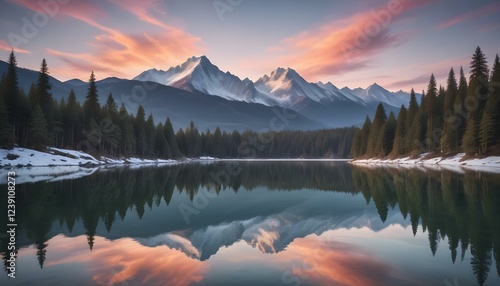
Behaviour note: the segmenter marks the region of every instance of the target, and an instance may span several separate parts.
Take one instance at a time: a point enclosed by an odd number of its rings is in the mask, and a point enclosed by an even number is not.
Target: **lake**
[[[0,285],[445,285],[500,285],[500,175],[472,171],[456,172],[418,168],[361,167],[339,162],[220,162],[177,166],[133,168],[123,167],[102,169],[82,178],[48,183],[41,182],[17,185],[17,254],[16,279],[8,279],[6,269],[0,277]],[[7,242],[3,235],[0,247],[5,266],[7,258]],[[8,204],[5,194],[0,200],[3,209]],[[4,222],[0,227],[2,235],[8,230]]]

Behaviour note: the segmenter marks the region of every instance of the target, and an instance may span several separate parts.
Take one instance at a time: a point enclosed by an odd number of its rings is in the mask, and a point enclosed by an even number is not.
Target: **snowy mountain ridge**
[[[296,110],[310,102],[325,104],[340,102],[349,102],[360,105],[365,105],[375,102],[381,102],[391,106],[399,108],[402,104],[408,105],[410,95],[402,91],[392,92],[375,83],[365,89],[361,88],[351,89],[347,87],[340,89],[330,82],[325,83],[321,82],[315,83],[308,82],[293,69],[280,67],[265,75],[253,82],[247,78],[242,80],[228,71],[224,73],[205,56],[197,57],[193,56],[180,65],[165,70],[151,69],[143,72],[134,78],[134,80],[145,81],[150,81],[191,91],[197,91],[207,94],[218,96],[226,99],[251,103],[258,103],[270,106],[290,107]]]

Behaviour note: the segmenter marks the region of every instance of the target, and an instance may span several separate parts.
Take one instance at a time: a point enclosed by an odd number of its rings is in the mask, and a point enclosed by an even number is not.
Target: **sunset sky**
[[[309,81],[330,81],[339,87],[365,87],[376,82],[390,90],[408,90],[412,87],[419,91],[425,87],[431,73],[435,73],[440,84],[445,84],[445,79],[450,67],[454,66],[457,72],[462,64],[466,72],[474,49],[479,45],[485,53],[490,67],[496,53],[500,53],[500,0],[461,1],[451,0],[371,0],[345,1],[319,0],[312,1],[265,0],[154,0],[138,1],[128,0],[86,1],[64,0],[3,0],[0,12],[0,60],[7,60],[10,51],[14,46],[19,66],[38,70],[42,58],[46,58],[52,75],[61,80],[76,78],[87,80],[92,69],[99,79],[111,76],[131,78],[150,68],[166,69],[182,63],[191,56],[205,55],[223,71],[228,71],[240,77],[255,80],[278,67],[292,67]]]

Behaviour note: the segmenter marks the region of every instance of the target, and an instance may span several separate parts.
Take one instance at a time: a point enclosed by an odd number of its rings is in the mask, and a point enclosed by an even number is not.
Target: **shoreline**
[[[430,153],[423,153],[417,158],[405,157],[394,159],[371,158],[369,159],[354,159],[348,162],[350,164],[364,166],[381,166],[398,167],[396,166],[405,167],[423,167],[429,169],[436,169],[436,168],[449,170],[463,173],[465,170],[489,172],[492,173],[500,173],[500,156],[491,156],[483,158],[472,158],[464,159],[466,153],[461,153],[448,157],[436,157],[428,159],[425,159]]]

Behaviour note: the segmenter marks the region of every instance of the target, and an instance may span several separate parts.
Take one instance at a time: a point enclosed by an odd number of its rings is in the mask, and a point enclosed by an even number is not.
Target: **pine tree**
[[[406,152],[405,147],[405,141],[404,139],[406,135],[406,129],[407,113],[408,113],[406,108],[403,104],[400,109],[397,121],[397,125],[395,133],[394,144],[392,149],[392,153],[397,156],[400,155],[404,154]]]
[[[164,128],[163,124],[161,123],[156,127],[155,146],[155,153],[158,157],[163,158],[171,158],[172,156],[168,143],[165,137]]]
[[[458,87],[455,75],[454,70],[455,69],[451,68],[448,76],[447,83],[446,94],[445,96],[444,109],[446,113],[448,110],[453,111],[453,106],[455,102],[455,98],[457,95],[458,91]]]
[[[426,98],[425,93],[426,92],[422,91],[421,102],[417,113],[411,125],[410,129],[407,130],[407,135],[405,139],[405,144],[407,147],[407,152],[412,153],[418,153],[423,152],[425,146],[424,144],[427,128],[427,119],[428,115],[426,109]]]
[[[83,118],[83,112],[82,108],[76,99],[76,96],[73,90],[71,90],[67,100],[66,109],[62,112],[64,134],[65,138],[65,143],[72,148],[76,148],[76,144],[78,139],[78,134],[82,129],[84,125]]]
[[[353,142],[351,149],[351,153],[354,159],[362,155],[361,152],[361,129],[357,129],[354,137]]]
[[[16,137],[17,131],[19,100],[19,90],[17,72],[17,61],[13,51],[10,52],[8,63],[8,68],[7,73],[3,81],[4,87],[4,92],[0,93],[0,99],[4,102],[7,114],[6,126],[10,126],[12,132],[9,137],[10,141],[9,145],[13,146],[16,142]]]
[[[135,127],[136,135],[135,133],[136,141],[136,152],[139,156],[143,157],[146,155],[147,149],[147,142],[145,129],[146,125],[145,118],[145,111],[141,104],[138,108],[135,119]]]
[[[500,142],[500,98],[500,64],[498,55],[496,55],[492,71],[488,100],[481,119],[479,135],[480,137],[480,146],[483,153],[488,153],[494,145]]]
[[[488,77],[489,73],[486,58],[481,49],[477,47],[473,55],[470,65],[470,76],[467,94],[467,99],[465,103],[465,110],[474,116],[475,128],[478,130],[474,133],[478,133],[479,128],[488,95]],[[477,153],[481,153],[480,146],[479,144],[478,147]],[[467,125],[469,125],[469,121],[467,118]],[[469,126],[465,127],[469,129]]]
[[[48,130],[48,126],[44,115],[41,107],[38,104],[33,110],[32,114],[32,118],[29,125],[30,133],[30,142],[31,142],[30,146],[38,150],[40,150],[51,142],[50,141]]]
[[[164,125],[164,129],[165,137],[166,139],[171,152],[171,158],[181,158],[182,154],[177,144],[177,143],[174,131],[170,118],[167,118],[165,123]]]
[[[455,112],[457,122],[455,123],[456,127],[456,136],[457,140],[456,145],[460,147],[462,145],[462,141],[463,135],[465,131],[466,121],[466,115],[464,107],[464,103],[467,95],[467,90],[468,88],[466,79],[462,67],[460,69],[460,76],[457,94],[454,105],[454,114]]]
[[[386,122],[385,122],[380,130],[380,134],[379,134],[377,143],[375,151],[375,155],[384,157],[388,155],[392,150],[394,144],[396,128],[397,128],[397,121],[393,112],[391,112]]]
[[[384,108],[381,102],[377,107],[376,113],[372,124],[368,138],[367,149],[367,155],[372,156],[376,156],[376,150],[379,134],[380,136],[380,130],[386,121],[387,120],[387,116]]]
[[[361,139],[360,143],[359,156],[364,156],[367,152],[368,140],[372,123],[369,117],[367,115],[366,118],[361,130]]]
[[[37,93],[36,100],[35,104],[40,105],[45,116],[48,125],[49,131],[49,136],[52,137],[53,119],[53,100],[51,92],[52,86],[50,83],[50,79],[49,74],[47,63],[45,59],[43,59],[41,65],[36,87],[37,89]]]
[[[432,73],[429,83],[425,101],[426,110],[428,115],[427,120],[427,130],[425,139],[426,145],[428,152],[436,151],[438,146],[440,142],[440,137],[438,133],[441,127],[440,123],[442,114],[441,112],[440,103],[437,95],[437,86],[435,78]]]
[[[477,126],[475,121],[475,117],[472,113],[468,113],[466,127],[462,142],[462,148],[465,153],[471,155],[473,155],[477,153],[479,149],[479,145],[478,134]]]
[[[119,145],[120,153],[124,155],[131,155],[135,154],[136,144],[135,131],[133,125],[133,121],[131,117],[128,113],[123,103],[120,107],[118,117],[119,115],[119,120],[118,124],[121,132],[121,135]]]
[[[457,130],[458,126],[456,126],[457,122],[457,116],[454,112],[454,107],[458,93],[458,86],[456,81],[455,74],[453,68],[451,68],[449,74],[447,81],[447,87],[445,95],[443,119],[444,119],[443,126],[443,132],[440,143],[441,147],[441,151],[447,153],[454,152],[458,151],[458,141]]]
[[[6,148],[10,149],[14,146],[11,138],[13,131],[12,132],[12,127],[9,123],[8,117],[8,113],[4,103],[2,99],[0,97],[0,147],[2,148]]]
[[[154,152],[155,148],[156,136],[156,129],[154,125],[154,119],[152,114],[150,114],[147,119],[145,124],[145,128],[146,144],[147,148],[146,155],[149,156],[155,156]]]
[[[416,95],[414,90],[412,87],[410,94],[410,100],[408,109],[406,117],[406,123],[405,130],[406,130],[404,138],[404,150],[403,154],[405,154],[412,150],[413,142],[413,134],[410,133],[410,130],[416,117],[419,110],[419,106],[416,99]]]
[[[83,105],[83,108],[86,128],[88,128],[90,124],[92,117],[97,123],[100,119],[100,112],[101,108],[98,99],[98,94],[94,72],[92,70],[89,80],[89,85],[88,90],[85,101]]]

